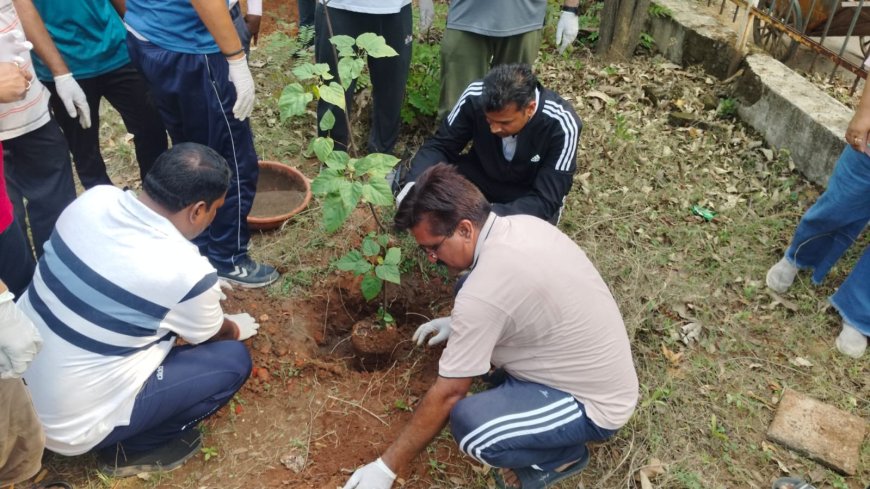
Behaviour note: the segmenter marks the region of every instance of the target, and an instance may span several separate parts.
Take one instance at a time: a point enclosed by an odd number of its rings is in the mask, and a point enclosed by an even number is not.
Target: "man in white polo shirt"
[[[457,293],[451,317],[437,319],[420,327],[414,337],[420,341],[430,333],[437,332],[430,345],[450,337],[439,363],[439,377],[417,408],[409,424],[378,460],[356,471],[345,488],[389,489],[397,472],[426,447],[448,421],[462,452],[491,466],[504,469],[498,475],[502,486],[530,489],[546,487],[583,469],[590,460],[586,442],[607,439],[629,420],[636,405],[639,390],[628,338],[620,313],[610,291],[586,255],[570,238],[543,220],[528,215],[496,216],[478,188],[459,174],[454,165],[438,164],[425,171],[403,200],[394,219],[397,230],[409,230],[431,262],[444,262],[452,271],[470,270]],[[494,388],[466,397],[474,378],[487,375]]]
[[[143,182],[143,192],[138,195],[109,186],[96,186],[74,201],[60,217],[31,284],[18,303],[22,311],[34,322],[44,340],[43,352],[24,375],[46,435],[46,449],[71,457],[95,449],[104,461],[103,472],[119,477],[159,470],[171,470],[199,452],[200,438],[196,425],[224,405],[242,387],[251,370],[251,357],[241,341],[257,333],[257,325],[248,314],[225,316],[219,302],[221,295],[216,271],[190,240],[207,228],[223,202],[232,176],[225,160],[212,149],[195,143],[179,143],[158,158]],[[188,344],[176,347],[176,338],[181,338]]]

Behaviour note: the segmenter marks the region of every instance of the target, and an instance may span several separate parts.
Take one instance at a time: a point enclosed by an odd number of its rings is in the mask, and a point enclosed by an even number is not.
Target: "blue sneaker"
[[[257,288],[264,287],[278,280],[280,275],[274,267],[264,264],[255,262],[250,257],[246,257],[232,268],[226,269],[222,269],[218,268],[217,272],[219,277],[227,281],[245,288]]]

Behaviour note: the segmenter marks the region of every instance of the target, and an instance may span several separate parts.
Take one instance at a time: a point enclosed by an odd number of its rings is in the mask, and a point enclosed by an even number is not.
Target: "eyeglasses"
[[[424,246],[419,244],[420,249],[428,256],[433,258],[437,258],[438,251],[443,244],[453,233],[447,235],[442,238],[438,244],[433,247]]]

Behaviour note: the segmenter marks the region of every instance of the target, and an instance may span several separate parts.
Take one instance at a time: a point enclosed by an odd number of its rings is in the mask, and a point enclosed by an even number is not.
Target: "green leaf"
[[[285,121],[291,117],[302,115],[305,113],[308,103],[313,100],[313,95],[305,91],[303,87],[298,83],[293,83],[286,85],[282,92],[278,102],[281,120]]]
[[[400,274],[399,270],[398,265],[389,265],[385,263],[375,267],[375,273],[377,277],[383,280],[396,284],[400,284]]]
[[[326,196],[322,203],[323,213],[323,220],[325,228],[328,233],[332,233],[342,226],[349,216],[352,209],[347,209],[340,195],[336,193],[331,193]]]
[[[320,77],[324,80],[331,80],[333,77],[329,70],[329,65],[325,63],[312,64],[310,63],[306,63],[298,66],[293,69],[292,72],[295,77],[301,81],[309,80],[311,79]]]
[[[383,247],[387,247],[390,241],[390,236],[386,234],[378,234],[377,239],[378,243]]]
[[[384,261],[383,265],[398,265],[401,260],[401,249],[397,247],[392,247],[387,250]]]
[[[396,322],[394,317],[389,312],[384,310],[382,316],[383,322],[386,324],[392,324]]]
[[[364,276],[361,282],[360,287],[364,298],[369,301],[375,298],[380,293],[383,286],[383,281],[373,274],[369,273]]]
[[[321,118],[319,125],[321,131],[327,131],[331,130],[334,126],[336,121],[335,117],[331,109],[328,109]]]
[[[337,82],[330,82],[329,85],[321,85],[319,88],[319,94],[321,99],[326,102],[334,105],[344,110],[346,109],[345,100],[345,91]]]
[[[360,182],[350,182],[344,179],[339,185],[339,195],[344,205],[348,212],[348,214],[354,210],[359,202],[362,195],[362,190]]]
[[[313,195],[322,196],[338,191],[340,183],[345,181],[339,169],[337,169],[326,167],[311,182],[311,190]]]
[[[356,275],[362,275],[368,272],[372,269],[372,264],[364,258],[358,250],[352,250],[333,263],[339,270],[352,272]]]
[[[368,174],[372,179],[385,177],[395,166],[399,162],[398,158],[392,155],[381,153],[372,153],[360,159],[356,166],[356,170],[358,174]]]
[[[337,150],[333,151],[329,154],[324,162],[328,167],[338,170],[343,171],[346,167],[350,159],[348,154],[344,151]]]
[[[369,236],[366,236],[362,242],[362,254],[367,257],[378,255],[380,252],[381,247],[376,240]]]
[[[357,46],[365,51],[370,56],[376,58],[398,56],[398,54],[393,48],[388,45],[383,37],[370,32],[366,32],[357,37],[356,42]]]
[[[346,91],[349,88],[352,82],[358,78],[362,72],[365,66],[365,59],[354,57],[344,57],[339,60],[338,65],[338,71],[341,84]]]
[[[328,40],[337,48],[348,47],[353,47],[356,41],[353,37],[346,35],[335,35]]]
[[[365,202],[380,206],[391,206],[393,203],[393,197],[392,190],[389,183],[383,178],[375,178],[362,185],[362,195]]]
[[[325,163],[330,153],[334,150],[334,142],[331,138],[325,137],[319,137],[314,140],[312,146],[314,151],[320,161]]]

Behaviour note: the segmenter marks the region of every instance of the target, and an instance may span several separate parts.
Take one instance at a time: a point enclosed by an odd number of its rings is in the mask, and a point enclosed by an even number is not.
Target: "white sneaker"
[[[858,359],[862,356],[867,346],[867,337],[862,333],[851,325],[844,321],[842,330],[837,338],[835,343],[838,350],[842,353],[852,358]]]
[[[784,257],[770,268],[766,276],[766,284],[769,288],[778,293],[782,293],[786,292],[793,282],[795,277],[799,269]]]

